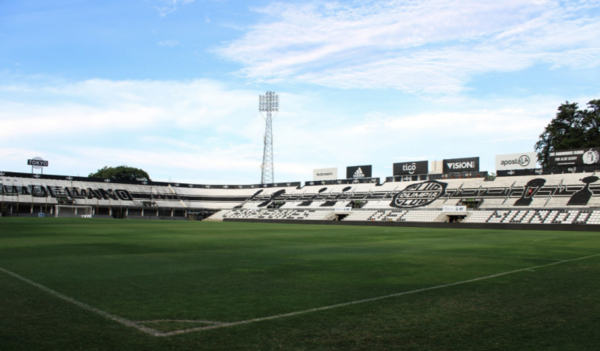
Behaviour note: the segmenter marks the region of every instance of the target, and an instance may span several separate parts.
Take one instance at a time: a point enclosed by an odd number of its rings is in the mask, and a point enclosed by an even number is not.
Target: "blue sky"
[[[375,177],[391,176],[392,162],[480,156],[483,170],[494,171],[494,155],[533,151],[533,145],[562,102],[573,101],[582,104],[600,97],[600,1],[444,1],[202,1],[198,0],[62,1],[0,1],[0,170],[28,172],[27,159],[38,155],[50,161],[49,174],[86,175],[104,166],[129,165],[147,170],[153,179],[203,183],[259,183],[264,122],[257,109],[259,95],[270,89],[279,93],[281,110],[274,121],[275,181],[310,181],[313,168],[338,167],[342,175],[346,166],[372,164]]]

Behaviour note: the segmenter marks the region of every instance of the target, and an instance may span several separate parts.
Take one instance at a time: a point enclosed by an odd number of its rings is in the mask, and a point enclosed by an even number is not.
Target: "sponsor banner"
[[[526,153],[521,153],[500,155],[496,155],[495,161],[496,165],[496,170],[511,170],[532,169],[536,168],[537,161],[537,157],[536,153],[532,152],[524,152]]]
[[[313,180],[317,181],[320,180],[331,180],[338,179],[338,169],[336,168],[326,168],[322,169],[314,169],[313,172]]]
[[[411,181],[428,180],[429,178],[427,174],[422,174],[420,175],[406,175],[400,176],[386,177],[386,181],[394,182],[395,181],[399,182],[402,181]]]
[[[473,171],[475,172],[479,172],[479,157],[471,157],[467,158],[445,159],[443,161],[443,173],[462,172],[469,172]]]
[[[50,161],[38,159],[28,159],[27,162],[28,165],[38,167],[48,167]]]
[[[395,176],[410,175],[414,175],[427,174],[429,170],[428,161],[416,161],[412,162],[394,163],[393,166],[393,175]]]
[[[350,207],[335,207],[334,210],[336,212],[349,212],[353,209]]]
[[[465,206],[443,206],[442,211],[445,212],[465,212],[467,211],[467,207]]]
[[[351,166],[347,167],[346,178],[349,179],[356,179],[371,178],[372,176],[372,166],[370,165],[365,165],[361,166]]]
[[[554,174],[569,173],[573,173],[598,172],[600,169],[600,164],[593,165],[576,166],[564,167],[552,167],[544,168],[542,174]]]
[[[332,180],[310,181],[306,181],[305,184],[306,186],[325,185],[332,185],[351,184],[368,183],[379,184],[380,182],[380,178],[364,178],[360,179],[344,179]]]
[[[505,176],[515,176],[536,175],[541,175],[546,173],[541,168],[537,168],[535,169],[527,169],[505,170],[498,170],[496,175],[500,177]]]
[[[552,167],[584,166],[596,165],[600,164],[600,147],[593,148],[586,148],[554,151],[549,153],[549,166]]]

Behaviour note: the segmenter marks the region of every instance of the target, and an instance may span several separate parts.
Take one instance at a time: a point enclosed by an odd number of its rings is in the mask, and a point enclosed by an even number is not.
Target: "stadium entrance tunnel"
[[[202,211],[192,212],[187,212],[187,218],[190,220],[196,220],[201,221],[211,216],[215,213],[219,211],[220,210],[200,210]]]
[[[447,221],[445,222],[452,223],[459,223],[463,221],[466,217],[466,215],[447,215]]]
[[[121,208],[113,208],[112,211],[112,217],[118,219],[122,219],[126,218],[126,210],[125,210]]]
[[[335,221],[341,221],[350,215],[348,214],[335,214],[335,217],[332,219]]]

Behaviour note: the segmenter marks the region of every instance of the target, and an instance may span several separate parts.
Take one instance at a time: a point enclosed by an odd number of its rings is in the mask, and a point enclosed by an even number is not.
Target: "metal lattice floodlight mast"
[[[259,95],[259,110],[266,122],[264,141],[264,145],[263,162],[261,167],[262,171],[261,180],[261,184],[274,183],[273,144],[272,121],[273,113],[279,111],[278,96],[275,92],[267,91],[265,95]]]

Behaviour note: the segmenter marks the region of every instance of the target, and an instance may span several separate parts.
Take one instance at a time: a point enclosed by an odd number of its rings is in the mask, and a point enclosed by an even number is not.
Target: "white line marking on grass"
[[[49,288],[3,268],[0,268],[0,270],[7,274],[42,290],[52,295],[77,306],[88,311],[93,312],[104,317],[129,327],[132,327],[154,336],[160,336],[160,332],[154,329],[141,325],[139,325],[129,320],[109,313],[76,300],[53,290]]]
[[[370,298],[320,307],[299,311],[264,317],[257,318],[241,321],[209,326],[193,328],[162,333],[156,336],[169,336],[204,330],[220,328],[276,319],[314,312],[321,311],[352,305],[375,301],[395,297],[427,291],[445,288],[493,278],[539,268],[547,267],[564,263],[587,259],[600,256],[600,254],[587,256],[578,258],[559,261],[543,265],[534,266],[506,272],[496,274],[457,282],[419,289]]]
[[[481,258],[490,258],[511,259],[517,259],[534,260],[555,261],[561,261],[558,259],[543,258],[537,257],[513,256],[506,256],[484,255],[474,255],[457,253],[453,253],[443,252],[442,254],[444,255],[457,256],[476,257]]]
[[[384,299],[455,286],[507,275],[561,264],[600,256],[600,254],[596,254],[582,257],[554,262],[548,264],[528,267],[515,270],[467,280],[397,293],[331,305],[293,312],[270,316],[257,318],[235,322],[219,322],[197,321],[198,322],[215,323],[207,326],[185,329],[168,332],[161,332],[151,328],[146,327],[136,323],[147,323],[153,321],[144,321],[134,322],[118,316],[114,315],[73,299],[32,281],[17,274],[2,268],[0,270],[10,275],[66,301],[92,312],[96,313],[114,321],[139,330],[154,336],[160,337],[169,336],[205,330],[227,327],[240,325],[295,316],[308,313],[321,311],[358,304],[376,301]],[[153,320],[159,322],[173,321],[192,322],[191,320]]]
[[[134,323],[143,323],[143,324],[147,323],[151,323],[172,322],[193,323],[211,324],[218,325],[223,324],[227,324],[223,322],[208,321],[202,320],[197,320],[177,319],[156,319],[154,320],[135,321]]]

